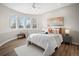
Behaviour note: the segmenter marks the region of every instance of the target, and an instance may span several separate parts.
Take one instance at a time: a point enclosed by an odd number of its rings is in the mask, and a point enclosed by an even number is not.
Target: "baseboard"
[[[72,44],[77,45],[79,45],[79,43],[75,42],[72,42]]]
[[[10,41],[16,39],[16,38],[17,37],[13,38],[7,40],[0,44],[0,46],[1,46]]]

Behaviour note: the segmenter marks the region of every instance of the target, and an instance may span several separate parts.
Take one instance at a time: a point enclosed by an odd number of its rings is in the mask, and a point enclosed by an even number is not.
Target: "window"
[[[26,19],[25,27],[27,28],[31,28],[31,20],[30,19]]]
[[[37,28],[37,23],[35,18],[33,18],[32,21],[32,28]]]
[[[22,16],[18,17],[14,16],[11,16],[10,19],[10,27],[13,28],[17,28],[15,27],[20,28],[27,28],[25,29],[29,28],[29,29],[33,28],[33,29],[37,28],[37,22],[35,18],[31,18],[33,19],[26,17],[28,16]]]
[[[13,28],[11,29],[16,28],[16,16],[11,16],[10,19],[10,28]]]
[[[25,23],[26,17],[24,16],[20,16],[22,17],[19,17],[18,22],[17,21],[18,24],[19,29],[20,28],[24,28],[25,27]]]

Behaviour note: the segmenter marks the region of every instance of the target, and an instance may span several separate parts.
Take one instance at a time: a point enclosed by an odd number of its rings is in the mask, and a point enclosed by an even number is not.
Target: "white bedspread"
[[[55,49],[55,48],[60,46],[62,41],[63,41],[62,38],[63,37],[59,34],[32,34],[28,37],[27,41],[29,41],[45,49],[48,47],[46,46],[50,46],[51,49]]]

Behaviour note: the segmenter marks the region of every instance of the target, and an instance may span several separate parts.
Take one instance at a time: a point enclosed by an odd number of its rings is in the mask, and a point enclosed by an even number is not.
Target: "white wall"
[[[17,38],[17,33],[18,35],[19,31],[14,31],[10,32],[0,33],[0,46],[1,46],[7,42],[13,40]]]
[[[74,4],[72,5],[58,9],[50,12],[48,12],[42,15],[42,17],[43,23],[42,21],[43,27],[41,28],[46,28],[47,26],[47,19],[51,17],[63,16],[64,18],[64,27],[66,28],[70,28],[71,30],[71,34],[73,38],[73,42],[79,43],[79,4]]]

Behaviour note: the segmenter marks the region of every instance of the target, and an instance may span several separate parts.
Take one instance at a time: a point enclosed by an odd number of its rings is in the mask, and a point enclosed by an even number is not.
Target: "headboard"
[[[65,31],[65,29],[63,28],[48,28],[48,32],[51,33],[58,33],[62,35],[64,35]]]

